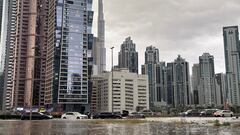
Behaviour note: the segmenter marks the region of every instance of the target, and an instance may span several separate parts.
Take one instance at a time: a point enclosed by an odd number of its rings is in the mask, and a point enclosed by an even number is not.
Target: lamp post
[[[111,51],[112,59],[112,80],[111,78],[112,84],[112,112],[114,112],[113,105],[114,101],[113,103],[113,68],[114,70],[113,63],[113,51],[114,47],[111,47]]]
[[[33,85],[34,81],[34,68],[33,66],[31,73],[32,71],[32,82],[31,91],[30,104],[30,120],[32,120],[32,106],[33,102],[32,104],[33,100],[33,91],[34,83]]]
[[[31,90],[30,103],[30,118],[28,119],[32,120],[32,113],[33,99],[33,95],[34,83],[34,79],[35,81],[34,76],[34,65],[31,70],[31,75],[32,73],[31,80],[32,82],[31,86]],[[32,47],[33,51],[35,51],[35,47]],[[34,61],[35,60],[35,56],[33,56]]]

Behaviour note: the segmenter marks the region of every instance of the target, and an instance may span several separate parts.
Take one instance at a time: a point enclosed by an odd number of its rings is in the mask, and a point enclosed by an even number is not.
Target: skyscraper
[[[98,0],[99,4],[98,2],[98,37],[96,37],[94,38],[93,55],[94,69],[95,67],[94,74],[100,74],[104,71],[106,70],[106,56],[105,39],[105,23],[103,9],[103,0]]]
[[[0,0],[0,14],[1,16],[0,16],[0,32],[1,32],[1,29],[2,29],[2,20],[3,20],[2,15],[3,15],[3,0]],[[1,41],[1,35],[0,35],[0,41]],[[0,33],[1,34],[1,33]]]
[[[8,27],[9,11],[9,7],[12,7],[10,6],[9,5],[10,0],[0,0],[0,16],[1,14],[0,21],[0,49],[1,47],[0,56],[0,73],[3,73],[5,61],[5,56],[6,42]]]
[[[1,14],[0,21],[0,31],[1,33],[2,25],[2,21],[3,7],[3,0],[0,0],[0,16]],[[0,39],[1,42],[1,38]],[[1,34],[0,36],[1,37]]]
[[[1,0],[0,1],[0,110],[2,110],[3,98],[3,91],[4,83],[3,85],[4,81],[4,76],[1,62],[2,60],[1,61],[2,51],[3,47],[1,39],[2,35],[2,26],[4,26],[3,23],[4,25],[3,21],[3,19],[4,21],[3,16],[5,16],[4,10],[3,7],[3,2],[5,1]]]
[[[192,85],[193,99],[193,103],[195,104],[199,104],[199,91],[200,77],[200,65],[198,64],[194,64],[192,68],[192,79],[191,77],[192,81]]]
[[[174,78],[173,73],[173,63],[167,63],[167,68],[166,66],[167,74],[167,104],[173,106],[174,106],[174,86],[173,82]]]
[[[118,65],[119,68],[125,68],[129,69],[129,71],[134,73],[138,73],[138,52],[136,52],[136,46],[131,39],[131,37],[127,37],[121,46],[121,49],[118,55],[119,62]]]
[[[228,96],[226,89],[226,78],[225,74],[221,73],[217,73],[219,74],[215,74],[215,78],[216,90],[216,96],[217,106],[225,106],[226,108],[227,98],[227,94]]]
[[[216,104],[216,96],[215,79],[214,61],[214,57],[208,53],[204,53],[203,55],[199,57],[200,80],[199,97],[199,104],[203,106],[215,106]]]
[[[7,33],[4,40],[3,35],[2,33],[1,37],[2,36],[1,44],[2,50],[1,67],[3,71],[4,77],[3,97],[3,110],[8,110],[12,108],[13,106],[13,97],[14,99],[13,92],[13,80],[14,64],[14,60],[15,42],[16,28],[17,8],[17,0],[8,0],[10,1],[5,1],[5,11],[4,9],[5,15],[4,20],[6,28]],[[5,47],[5,52],[4,50]],[[4,41],[5,39],[5,43]]]
[[[240,46],[239,37],[238,26],[230,26],[228,27],[224,27],[223,30],[224,43],[225,61],[226,68],[227,86],[227,92],[228,90],[231,105],[236,106],[240,106]]]
[[[148,46],[146,49],[145,54],[145,64],[155,64],[159,62],[159,51],[156,47],[152,46]]]
[[[191,101],[190,94],[191,90],[190,83],[189,64],[189,63],[179,55],[176,60],[172,63],[172,67],[173,83],[173,90],[170,91],[173,91],[173,106],[176,107],[181,106],[185,106],[191,104],[190,99]],[[170,67],[170,64],[169,65]]]
[[[47,57],[46,80],[45,103],[46,105],[54,107],[54,109],[61,111],[74,111],[83,112],[89,108],[89,91],[88,87],[89,79],[89,73],[91,73],[91,69],[89,64],[91,64],[92,54],[91,55],[92,50],[93,36],[91,31],[92,27],[93,16],[92,5],[92,0],[70,0],[66,1],[60,0],[50,0],[49,3],[49,12],[48,17],[49,21],[48,38]]]
[[[4,110],[7,110],[13,107],[36,105],[43,105],[43,101],[42,90],[44,90],[44,69],[41,67],[44,66],[45,60],[46,43],[47,23],[47,9],[48,1],[41,1],[33,0],[29,1],[25,0],[10,0],[8,8],[8,30],[5,57],[6,55],[6,61],[4,67],[5,74],[4,83]]]
[[[149,98],[150,108],[153,110],[157,109],[157,107],[159,107],[162,105],[167,104],[167,72],[165,64],[165,62],[159,62],[159,51],[156,47],[150,46],[146,48],[145,55],[145,63],[146,64],[142,65],[142,74],[144,74],[148,75],[149,83]]]

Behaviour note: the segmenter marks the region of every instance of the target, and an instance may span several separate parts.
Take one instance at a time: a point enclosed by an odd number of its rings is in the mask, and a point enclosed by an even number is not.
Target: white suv
[[[66,112],[68,113],[64,113],[61,117],[61,119],[72,119],[70,120],[79,119],[88,119],[88,116],[86,115],[81,114],[77,112]]]
[[[220,111],[216,111],[214,114],[215,117],[233,117],[233,112],[229,110],[218,110]]]

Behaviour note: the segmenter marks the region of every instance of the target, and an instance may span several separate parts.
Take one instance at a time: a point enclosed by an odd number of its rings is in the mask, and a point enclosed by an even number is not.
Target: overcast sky
[[[117,64],[117,59],[120,46],[127,36],[131,36],[136,46],[139,53],[139,68],[144,62],[144,56],[145,48],[150,45],[156,46],[160,52],[160,61],[173,62],[177,57],[178,53],[190,63],[190,70],[193,63],[198,63],[198,57],[206,51],[215,56],[215,72],[225,72],[223,37],[222,34],[222,26],[238,25],[240,21],[240,0],[104,0],[104,7],[106,26],[106,41],[105,45],[107,49],[107,69],[109,70],[111,66],[111,54],[110,47],[115,45],[114,56],[114,64]],[[97,2],[98,0],[93,0],[94,4],[95,16],[94,33],[96,33]]]

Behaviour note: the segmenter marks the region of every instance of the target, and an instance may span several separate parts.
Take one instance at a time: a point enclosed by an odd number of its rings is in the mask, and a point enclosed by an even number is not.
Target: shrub
[[[222,126],[229,126],[232,125],[228,122],[223,122]]]
[[[214,126],[221,126],[220,122],[218,121],[220,120],[215,120],[214,122]]]
[[[61,115],[56,114],[52,114],[53,118],[61,118]]]

